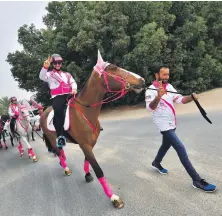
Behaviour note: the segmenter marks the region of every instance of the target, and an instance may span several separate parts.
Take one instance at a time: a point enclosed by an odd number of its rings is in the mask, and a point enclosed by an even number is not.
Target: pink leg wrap
[[[21,141],[18,146],[18,149],[21,155],[23,152],[23,147]]]
[[[7,147],[6,141],[5,143],[4,141],[4,146]]]
[[[67,166],[66,162],[62,156],[61,154],[59,157],[62,167],[65,169]]]
[[[90,165],[89,161],[86,161],[85,159],[84,164],[84,170],[86,174],[89,173],[89,165]]]
[[[0,140],[0,146],[2,149],[2,144]]]
[[[19,142],[19,145],[22,150],[23,146],[21,142]]]
[[[62,156],[64,160],[66,160],[66,156],[64,150],[62,149],[60,150],[61,156]]]
[[[32,149],[28,149],[28,155],[32,157],[36,156],[35,155],[34,151]]]
[[[107,195],[110,199],[113,194],[112,190],[108,184],[105,178],[106,177],[102,177],[98,179],[102,186],[106,195]]]

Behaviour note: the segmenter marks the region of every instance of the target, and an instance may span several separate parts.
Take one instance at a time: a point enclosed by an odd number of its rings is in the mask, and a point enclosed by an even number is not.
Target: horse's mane
[[[80,89],[77,93],[76,97],[78,97],[80,93],[81,93],[89,79],[91,75],[94,70],[92,70],[88,75],[84,82],[82,84],[80,88],[78,89]],[[114,71],[117,70],[118,67],[114,64],[112,64],[110,63],[105,69],[105,71],[110,70],[110,71]]]
[[[81,89],[77,92],[76,97],[78,96],[85,86],[90,77],[92,73],[92,70],[88,75],[85,80],[82,84],[80,88],[78,89]]]

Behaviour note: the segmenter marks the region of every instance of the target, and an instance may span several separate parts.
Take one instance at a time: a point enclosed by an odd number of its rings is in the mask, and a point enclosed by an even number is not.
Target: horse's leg
[[[28,152],[29,158],[32,158],[35,163],[36,161],[37,163],[38,159],[35,154],[31,146],[25,137],[22,137],[22,139],[26,144],[28,148]]]
[[[49,153],[53,153],[56,158],[57,154],[56,153],[52,151],[51,143],[49,139],[48,139],[44,133],[43,134],[43,143],[44,141]]]
[[[24,156],[24,152],[22,143],[20,137],[19,140],[17,140],[19,144],[18,146],[19,154],[20,152],[20,157],[23,157]]]
[[[1,141],[1,132],[0,135],[0,149],[3,147]]]
[[[14,147],[13,138],[11,134],[10,132],[9,134],[12,147],[13,145]]]
[[[4,145],[5,149],[8,149],[8,147],[6,143],[4,131],[3,130],[3,135],[2,133],[3,137]]]
[[[85,178],[86,182],[89,183],[93,181],[93,178],[90,172],[89,168],[90,164],[89,161],[85,158],[84,162],[84,166]]]
[[[89,162],[93,169],[99,181],[102,186],[104,191],[108,198],[110,198],[112,203],[113,203],[114,207],[118,208],[122,208],[124,205],[123,201],[116,195],[112,192],[112,190],[107,181],[105,177],[104,176],[103,172],[96,160],[96,159],[92,150],[92,146],[88,145],[85,144],[80,146],[83,151],[85,155],[85,156]]]
[[[64,151],[63,148],[60,148],[60,151],[61,155],[64,159],[66,162],[66,156]]]
[[[35,141],[33,128],[32,130],[32,134],[31,132],[32,136],[32,141]]]
[[[71,171],[68,167],[66,162],[66,158],[65,153],[63,149],[64,148],[60,148],[56,147],[52,149],[53,153],[54,153],[58,156],[60,161],[60,165],[62,166],[65,171],[65,174],[69,176],[70,176],[72,172]]]

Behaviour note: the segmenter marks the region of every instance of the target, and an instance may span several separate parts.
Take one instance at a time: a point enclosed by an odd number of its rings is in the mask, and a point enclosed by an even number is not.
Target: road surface
[[[94,151],[107,179],[112,187],[113,191],[125,201],[125,207],[119,210],[114,209],[102,189],[96,178],[92,183],[87,184],[84,179],[83,162],[84,157],[78,145],[70,144],[65,148],[68,165],[73,171],[72,176],[64,176],[64,172],[58,163],[58,159],[49,154],[42,141],[36,136],[36,141],[31,143],[36,154],[40,157],[37,163],[29,161],[26,154],[23,159],[19,159],[17,148],[9,146],[8,150],[0,150],[0,216],[7,216],[130,216],[149,216],[153,215],[170,216],[183,216],[187,215],[204,216],[222,216],[222,210],[221,206],[222,202],[221,190],[222,186],[222,112],[212,112],[207,114],[212,121],[212,125],[205,121],[200,114],[178,116],[178,125],[177,134],[186,146],[188,154],[195,168],[204,179],[217,185],[217,192],[210,194],[194,189],[190,178],[181,164],[174,150],[170,149],[163,161],[163,165],[169,170],[169,174],[164,176],[152,169],[150,165],[161,143],[161,136],[150,117],[139,119],[108,122],[102,121],[103,130]]]

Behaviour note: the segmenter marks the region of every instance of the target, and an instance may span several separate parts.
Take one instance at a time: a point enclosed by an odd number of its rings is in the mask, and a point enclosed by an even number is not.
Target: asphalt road
[[[125,207],[119,210],[113,208],[109,200],[104,194],[102,189],[96,178],[92,183],[87,184],[84,179],[83,162],[84,157],[78,145],[70,144],[65,148],[68,164],[73,172],[71,176],[64,176],[64,172],[58,163],[58,159],[49,154],[42,141],[36,136],[36,141],[31,143],[36,153],[40,158],[36,164],[28,160],[27,152],[23,159],[19,158],[17,148],[10,146],[8,150],[0,150],[0,216],[100,216],[147,216],[151,215],[172,216],[183,216],[187,215],[204,216],[222,216],[222,198],[221,194],[222,182],[222,112],[212,112],[207,115],[213,121],[212,125],[205,121],[200,114],[178,116],[178,126],[177,133],[187,149],[188,154],[194,166],[201,176],[208,181],[217,185],[217,191],[211,194],[194,189],[190,178],[181,164],[174,150],[170,149],[162,163],[169,171],[168,175],[161,175],[156,171],[152,169],[150,165],[161,143],[161,136],[151,118],[108,122],[102,122],[103,130],[94,151],[98,161],[104,172],[107,179],[112,187],[113,191],[125,201]]]

